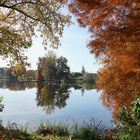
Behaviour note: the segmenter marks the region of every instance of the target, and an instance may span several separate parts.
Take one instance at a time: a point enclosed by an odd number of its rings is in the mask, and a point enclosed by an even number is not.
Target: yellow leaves
[[[15,65],[17,63],[22,63],[23,65],[27,65],[27,59],[24,55],[23,50],[29,47],[30,45],[31,47],[31,42],[27,40],[26,42],[25,38],[26,37],[24,37],[16,32],[16,31],[11,29],[11,30],[7,27],[0,27],[0,34],[1,32],[0,41],[0,55],[5,58],[6,58],[10,57],[10,61],[11,65]]]
[[[7,16],[3,14],[3,12],[0,10],[0,23],[2,23],[2,20]],[[1,24],[0,25],[1,25]]]
[[[22,80],[24,77],[25,71],[26,73],[26,68],[21,64],[15,64],[15,65],[9,68],[10,72],[13,76],[17,77],[18,80]]]
[[[16,72],[21,71],[25,70],[24,69],[22,65],[21,64],[17,64],[15,68],[15,70]]]
[[[23,54],[24,50],[31,46],[32,42],[32,36],[36,34],[39,31],[43,39],[43,43],[45,47],[46,47],[50,46],[56,48],[60,45],[60,37],[62,36],[63,30],[65,25],[69,25],[70,23],[70,17],[68,16],[63,15],[60,11],[64,3],[64,0],[61,4],[59,0],[58,1],[50,0],[42,0],[40,1],[36,0],[24,1],[26,0],[17,1],[9,0],[4,3],[0,3],[0,43],[3,44],[3,48],[0,53],[0,55],[4,55],[4,57],[8,57],[4,54],[8,54],[11,58],[12,59],[18,61],[22,59],[23,63],[25,60]],[[16,56],[14,53],[16,50]]]

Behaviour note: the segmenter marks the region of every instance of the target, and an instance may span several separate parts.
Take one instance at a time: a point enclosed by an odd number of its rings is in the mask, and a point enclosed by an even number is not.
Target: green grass
[[[10,123],[6,126],[4,127],[1,122],[0,125],[0,140],[140,140],[140,138],[138,134],[140,133],[139,128],[138,130],[133,128],[125,129],[113,129],[107,130],[107,133],[105,133],[105,128],[102,124],[102,122],[97,122],[93,119],[92,119],[88,121],[85,121],[81,124],[80,125],[74,121],[72,125],[71,123],[71,128],[67,123],[61,122],[57,123],[43,122],[40,123],[36,131],[32,132],[28,132],[27,127],[23,126],[21,127],[17,126],[18,125],[14,123]]]
[[[93,139],[97,140],[96,139],[100,140],[103,139],[103,134],[105,127],[103,126],[101,120],[100,122],[96,122],[93,118],[91,120],[86,122],[85,120],[81,125],[76,124],[78,123],[74,123],[73,127],[72,125],[72,134],[73,138],[76,138],[84,140],[95,140]]]
[[[27,128],[22,126],[23,127],[16,126],[18,125],[14,123],[10,123],[5,127],[3,126],[1,122],[0,127],[0,140],[10,140],[8,139],[17,140],[69,140],[70,138],[73,140],[92,140],[96,139],[99,140],[103,137],[102,136],[103,127],[101,127],[101,123],[94,123],[96,122],[92,119],[88,122],[83,122],[83,124],[79,125],[76,123],[72,123],[74,124],[70,127],[67,123],[62,122],[56,123],[45,122],[47,123],[41,122],[39,125],[36,131],[28,133]]]
[[[41,122],[39,125],[37,130],[36,133],[46,136],[48,135],[59,136],[69,136],[70,132],[69,134],[69,129],[68,124],[67,124],[63,122],[56,123],[46,122],[47,123]]]

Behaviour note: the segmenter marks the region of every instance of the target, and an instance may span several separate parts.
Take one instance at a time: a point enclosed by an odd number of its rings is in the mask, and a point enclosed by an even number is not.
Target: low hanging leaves
[[[1,0],[0,3],[0,55],[4,58],[10,58],[10,62],[12,65],[15,64],[19,63],[24,65],[28,65],[25,50],[32,46],[32,37],[38,34],[43,38],[43,42],[44,47],[49,46],[56,48],[60,45],[60,37],[62,36],[63,30],[65,25],[70,23],[70,17],[65,15],[60,12],[66,2],[66,1],[62,3],[60,1],[48,0]]]

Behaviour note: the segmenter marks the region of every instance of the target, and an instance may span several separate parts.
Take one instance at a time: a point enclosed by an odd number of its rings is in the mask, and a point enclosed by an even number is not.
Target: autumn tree
[[[124,102],[122,96],[125,95],[129,96],[133,95],[135,98],[140,95],[140,0],[107,0],[106,1],[100,0],[74,0],[70,2],[69,8],[71,12],[75,14],[79,23],[83,27],[87,27],[91,35],[91,39],[88,45],[91,52],[94,53],[97,58],[103,65],[102,69],[100,69],[99,74],[99,79],[97,83],[99,89],[102,90],[103,97],[107,97],[111,101],[118,102],[121,97],[123,100],[119,104],[120,107]],[[119,97],[117,100],[114,98],[117,94]]]
[[[26,68],[24,67],[24,65],[16,65],[15,67],[14,66],[12,66],[7,69],[6,74],[9,80],[11,80],[11,81],[18,81],[18,80],[22,80],[24,77],[23,73],[25,73],[26,72]],[[15,68],[16,67],[16,68]],[[16,74],[15,74],[16,73]]]
[[[41,79],[37,78],[39,80],[45,80],[56,79],[56,63],[55,65],[56,59],[56,55],[52,52],[48,52],[48,55],[47,53],[46,57],[39,58],[38,67],[37,71],[38,75],[42,75],[42,78],[44,79],[39,78]]]
[[[36,71],[34,70],[26,70],[26,78],[29,79],[35,79],[35,75]]]
[[[65,2],[66,1],[55,0],[57,1],[51,0],[0,0],[0,55],[4,58],[9,58],[12,65],[14,65],[18,63],[24,65],[22,64],[27,65],[28,63],[26,62],[27,58],[25,52],[25,50],[31,46],[32,44],[32,37],[37,35],[39,34],[43,39],[43,43],[45,47],[49,44],[50,46],[54,48],[58,47],[60,40],[59,40],[62,35],[63,30],[64,26],[65,25],[70,22],[70,18],[61,13],[61,10]]]
[[[37,69],[35,76],[37,80],[44,80],[44,77],[42,73],[43,71],[43,63],[45,63],[43,59],[41,58],[38,59],[38,63],[37,66],[38,64]]]
[[[59,80],[59,81],[63,79],[64,79],[64,80],[69,78],[70,70],[69,66],[67,64],[67,60],[66,58],[61,56],[62,57],[57,57],[56,54],[55,54],[52,52],[48,52],[48,55],[47,53],[46,57],[39,58],[37,73],[38,76],[37,77],[38,80]]]

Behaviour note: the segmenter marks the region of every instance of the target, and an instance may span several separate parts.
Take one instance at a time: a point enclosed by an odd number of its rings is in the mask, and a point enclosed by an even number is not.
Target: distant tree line
[[[22,79],[27,80],[34,80],[35,78],[36,70],[26,70],[26,68],[24,67],[16,66],[16,70],[15,67],[11,66],[13,67],[5,68],[0,68],[0,79],[7,79],[11,81],[15,81],[24,80]]]
[[[70,75],[70,79],[75,83],[94,83],[95,84],[97,78],[97,74],[96,73],[92,73],[86,72],[85,68],[84,67],[83,65],[82,68],[81,72],[72,72]]]
[[[97,74],[93,73],[87,73],[83,65],[81,71],[82,72],[70,72],[70,68],[67,63],[69,61],[64,57],[63,56],[57,57],[55,53],[51,52],[47,52],[49,53],[45,56],[38,59],[37,70],[27,70],[24,66],[20,65],[17,65],[16,68],[13,66],[9,68],[0,68],[0,79],[5,78],[6,78],[11,81],[41,81],[41,82],[45,81],[54,82],[71,83],[75,84],[84,83],[94,83],[94,85],[97,78]]]

